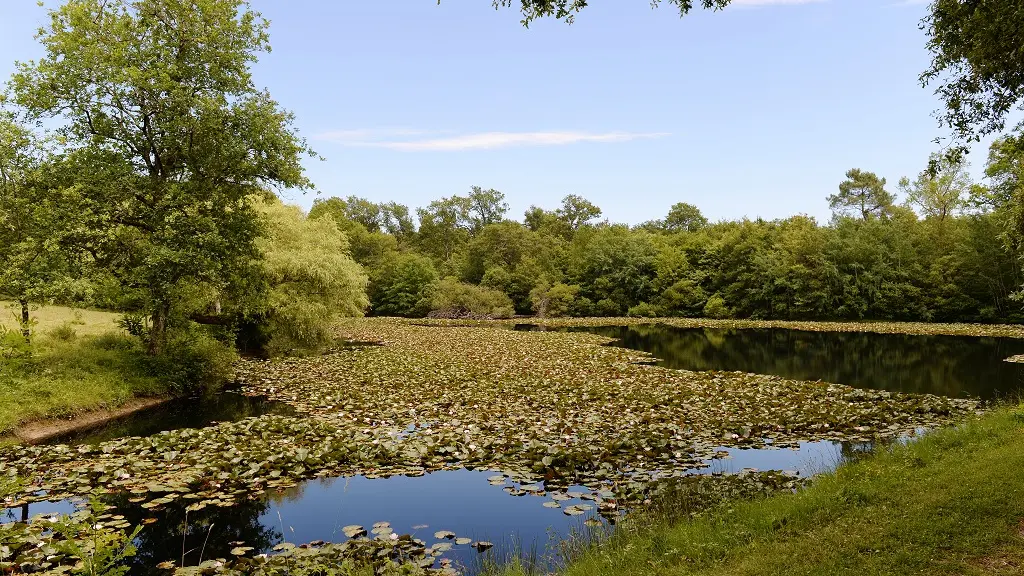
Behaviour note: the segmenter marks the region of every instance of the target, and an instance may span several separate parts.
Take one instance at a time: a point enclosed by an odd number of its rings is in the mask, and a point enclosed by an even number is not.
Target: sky
[[[358,195],[376,201],[397,201],[414,208],[480,186],[503,191],[516,219],[532,204],[553,210],[567,194],[580,194],[601,207],[609,221],[634,224],[664,216],[674,202],[694,203],[711,219],[781,218],[804,213],[826,222],[830,214],[826,197],[835,192],[847,169],[858,167],[886,177],[893,192],[901,175],[913,177],[925,167],[936,137],[946,136],[933,115],[941,102],[917,79],[930,60],[919,24],[928,6],[917,0],[738,0],[719,12],[696,10],[683,19],[669,2],[653,10],[648,0],[595,1],[570,25],[550,19],[523,27],[516,9],[495,9],[489,0],[268,0],[250,0],[270,22],[272,53],[261,55],[254,69],[255,82],[296,115],[296,127],[323,159],[306,159],[305,166],[319,193],[283,192],[287,200],[308,207],[318,197]],[[46,16],[35,0],[0,0],[0,79],[10,76],[14,62],[40,56],[33,34]],[[984,142],[969,156],[980,175],[985,154]]]

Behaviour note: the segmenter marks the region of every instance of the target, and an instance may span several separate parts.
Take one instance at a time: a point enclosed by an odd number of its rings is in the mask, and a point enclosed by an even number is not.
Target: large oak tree
[[[83,241],[100,265],[112,271],[126,287],[142,294],[151,323],[148,345],[150,354],[159,354],[165,344],[169,318],[188,315],[198,293],[215,294],[228,288],[238,276],[250,273],[259,253],[255,244],[263,226],[248,198],[267,187],[310,187],[299,161],[308,148],[292,126],[293,117],[253,83],[250,68],[259,53],[269,51],[268,23],[243,0],[71,0],[49,13],[49,21],[37,35],[46,53],[40,60],[19,63],[9,87],[14,100],[33,117],[61,123],[59,133],[91,235]]]

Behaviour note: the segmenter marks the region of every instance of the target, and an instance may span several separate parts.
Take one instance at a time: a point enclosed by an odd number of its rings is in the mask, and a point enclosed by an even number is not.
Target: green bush
[[[138,340],[129,336],[112,332],[109,332],[92,337],[91,345],[100,350],[125,352],[139,350],[140,345]]]
[[[595,315],[595,306],[593,302],[589,297],[581,296],[576,298],[570,311],[571,315],[575,317],[591,317]]]
[[[595,305],[594,310],[595,315],[605,317],[611,317],[620,316],[622,312],[621,306],[613,300],[607,298],[599,300]]]
[[[627,316],[632,317],[637,317],[652,318],[659,317],[661,313],[660,309],[655,305],[645,302],[643,302],[628,309]]]
[[[6,330],[0,325],[0,359],[15,361],[30,358],[32,353],[32,346],[25,338],[19,329]]]
[[[430,299],[431,308],[430,317],[450,317],[454,318],[472,316],[477,317],[500,318],[511,318],[514,314],[513,303],[507,295],[497,290],[460,282],[455,277],[447,277],[436,284]]]
[[[573,315],[580,287],[575,285],[569,285],[560,282],[550,286],[546,281],[536,286],[530,295],[533,311],[540,317],[559,317]]]
[[[369,295],[372,314],[382,316],[422,317],[430,311],[429,293],[439,277],[430,258],[411,253],[393,253],[384,259],[380,266],[371,272],[370,277]]]
[[[159,356],[148,358],[152,374],[164,382],[170,391],[177,394],[190,394],[217,390],[233,378],[233,366],[238,357],[233,347],[222,342],[216,338],[204,327],[194,325],[186,329],[177,329],[170,333],[164,353]]]
[[[700,314],[707,302],[707,296],[704,291],[697,283],[690,279],[683,279],[676,282],[662,293],[660,302],[666,314],[673,316],[687,316]]]
[[[53,339],[65,342],[71,341],[76,338],[77,332],[71,322],[65,322],[48,331],[48,335]]]
[[[148,319],[144,314],[138,313],[126,313],[118,320],[117,324],[126,332],[130,335],[143,339],[148,337],[150,329]]]
[[[704,307],[703,312],[704,316],[709,318],[720,319],[729,318],[731,313],[724,300],[718,293],[709,298]]]

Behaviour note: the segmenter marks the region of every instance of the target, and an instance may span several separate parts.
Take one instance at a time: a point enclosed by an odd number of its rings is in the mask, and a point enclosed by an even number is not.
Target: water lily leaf
[[[349,525],[342,528],[343,533],[349,538],[353,538],[366,535],[367,531],[361,526],[357,525]]]

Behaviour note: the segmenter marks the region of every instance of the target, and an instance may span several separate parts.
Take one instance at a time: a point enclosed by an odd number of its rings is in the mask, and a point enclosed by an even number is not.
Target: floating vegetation
[[[279,545],[278,553],[270,555],[262,554],[252,557],[246,556],[248,550],[234,557],[207,560],[196,566],[175,567],[173,562],[164,563],[160,568],[173,569],[176,576],[192,576],[216,574],[232,575],[315,574],[321,573],[346,574],[358,567],[372,566],[376,574],[384,575],[399,574],[424,574],[442,576],[454,576],[458,573],[446,559],[438,558],[445,551],[435,546],[427,547],[424,542],[406,535],[393,538],[359,538],[339,543],[325,543],[321,542],[297,546],[293,544]]]
[[[81,446],[16,446],[0,448],[0,475],[20,478],[20,484],[6,499],[7,508],[43,500],[127,496],[129,503],[154,511],[172,503],[194,513],[209,507],[230,507],[315,477],[358,475],[372,478],[465,468],[495,471],[488,481],[512,495],[544,498],[544,506],[571,516],[596,513],[613,522],[624,509],[650,500],[663,485],[693,481],[692,471],[723,455],[721,448],[788,448],[806,440],[871,441],[948,423],[977,411],[978,402],[927,395],[905,395],[746,373],[678,371],[636,362],[651,359],[643,353],[603,346],[609,339],[585,333],[516,332],[492,325],[445,330],[384,318],[345,321],[339,332],[348,339],[385,345],[299,359],[240,362],[237,372],[246,392],[293,405],[304,417],[269,415],[197,429],[184,429]],[[471,543],[449,531],[438,531],[431,546],[382,522],[371,527],[345,526],[347,542],[280,549],[266,558],[253,557],[246,543],[238,543],[233,557],[179,570],[189,573],[273,572],[282,567],[342,558],[430,568],[447,547],[469,544],[483,552],[490,542]],[[738,476],[701,480],[717,487],[708,492],[723,495],[796,488],[801,481],[788,474],[750,472]]]
[[[25,573],[44,572],[55,574],[74,572],[79,573],[102,573],[110,566],[134,554],[131,542],[141,529],[131,530],[123,516],[105,510],[103,506],[97,506],[98,510],[84,509],[69,515],[38,515],[25,522],[0,524],[0,570],[4,573]]]
[[[1024,354],[1020,354],[1022,355],[1016,355],[1009,357],[1005,359],[1006,362],[1019,363],[1024,363]]]
[[[625,326],[649,324],[661,324],[683,328],[776,328],[823,332],[869,332],[889,334],[972,336],[984,336],[1018,338],[1024,339],[1024,324],[986,324],[864,321],[830,322],[770,320],[739,320],[700,318],[676,318],[600,317],[596,318],[529,318],[528,323],[540,326],[561,327],[610,326]],[[422,326],[475,326],[512,325],[523,322],[520,320],[480,321],[462,320],[450,321],[429,319],[415,321]]]

